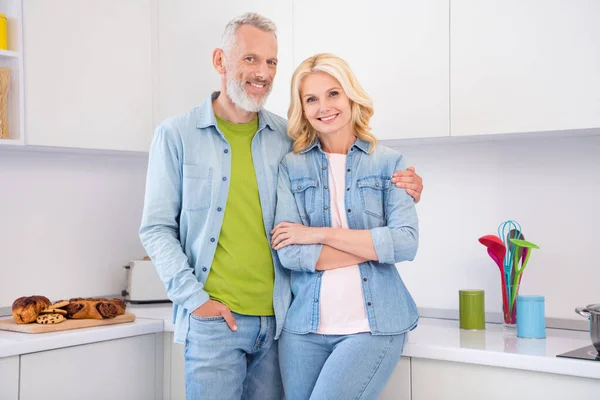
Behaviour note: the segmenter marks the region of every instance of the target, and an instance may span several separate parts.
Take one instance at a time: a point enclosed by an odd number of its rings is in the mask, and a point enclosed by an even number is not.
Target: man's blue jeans
[[[185,346],[185,374],[186,396],[187,400],[241,400],[283,400],[283,389],[279,367],[277,343],[274,339],[275,331],[275,317],[247,316],[233,313],[238,328],[235,332],[230,330],[222,317],[213,317],[203,318],[190,315],[190,327]]]

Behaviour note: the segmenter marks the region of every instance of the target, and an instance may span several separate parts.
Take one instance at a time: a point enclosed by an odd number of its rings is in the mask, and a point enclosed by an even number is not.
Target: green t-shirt
[[[230,145],[231,171],[229,194],[224,212],[224,218],[212,266],[204,287],[210,298],[226,305],[234,312],[245,315],[262,316],[274,316],[273,304],[274,270],[270,244],[265,231],[256,177],[251,150],[252,140],[258,128],[258,119],[245,124],[235,124],[216,117],[218,126]]]

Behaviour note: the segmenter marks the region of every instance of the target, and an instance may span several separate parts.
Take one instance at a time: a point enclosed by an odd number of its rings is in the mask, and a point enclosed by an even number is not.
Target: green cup
[[[484,290],[459,290],[459,326],[461,329],[474,330],[485,330],[485,297]]]

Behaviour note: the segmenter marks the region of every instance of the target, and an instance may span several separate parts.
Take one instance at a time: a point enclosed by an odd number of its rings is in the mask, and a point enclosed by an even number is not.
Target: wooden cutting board
[[[125,314],[109,319],[98,320],[94,319],[68,319],[65,321],[58,324],[47,324],[49,325],[35,323],[35,322],[27,324],[18,324],[11,318],[0,320],[0,330],[4,330],[25,333],[42,333],[53,332],[76,329],[117,324],[135,321],[135,315],[131,313],[125,313]]]

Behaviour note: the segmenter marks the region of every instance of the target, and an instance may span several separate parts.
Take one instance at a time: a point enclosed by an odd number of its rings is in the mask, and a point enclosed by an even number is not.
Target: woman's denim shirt
[[[418,321],[418,311],[413,299],[403,282],[394,263],[413,260],[418,246],[418,221],[414,201],[403,189],[396,188],[391,182],[393,172],[405,169],[402,154],[378,144],[370,155],[370,143],[357,139],[349,151],[346,159],[345,198],[346,215],[350,229],[370,230],[378,261],[363,262],[359,265],[366,311],[372,333],[380,335],[399,334],[415,328]],[[279,170],[275,224],[286,221],[313,227],[331,227],[330,194],[328,186],[328,161],[318,142],[301,152],[287,154],[281,162]],[[293,300],[286,317],[284,331],[303,334],[316,331],[319,325],[320,289],[323,272],[314,270],[322,249],[320,245],[289,245],[277,251],[283,267],[290,270]]]

